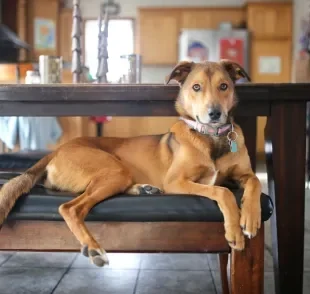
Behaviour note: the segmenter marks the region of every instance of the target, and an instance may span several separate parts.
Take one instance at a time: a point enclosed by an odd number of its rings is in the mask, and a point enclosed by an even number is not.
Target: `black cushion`
[[[91,210],[86,219],[89,221],[113,221],[140,222],[171,221],[192,221],[223,222],[223,216],[216,203],[209,199],[201,196],[179,195],[156,195],[151,196],[147,195],[136,196],[126,195],[117,195],[98,204]],[[58,208],[61,204],[71,200],[76,196],[70,193],[60,192],[47,189],[39,184],[33,188],[31,192],[27,195],[22,196],[18,201],[10,214],[8,219],[21,220],[48,220],[59,221],[63,219],[58,212]],[[262,194],[261,197],[262,217],[262,221],[267,221],[270,217],[273,211],[273,205],[269,196]],[[244,191],[232,185],[231,189],[235,196],[239,206]],[[7,180],[17,175],[17,173],[0,173],[0,185],[4,184]]]
[[[49,153],[51,152],[47,151],[22,151],[20,152],[8,153],[0,154],[0,170],[24,170],[32,166],[33,165],[43,157]]]

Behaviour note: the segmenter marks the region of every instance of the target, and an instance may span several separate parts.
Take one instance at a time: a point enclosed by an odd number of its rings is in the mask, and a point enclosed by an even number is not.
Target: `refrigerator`
[[[185,60],[189,61],[200,62],[205,60],[210,61],[218,61],[221,59],[229,59],[238,63],[248,72],[250,71],[249,64],[249,32],[244,29],[219,29],[215,30],[199,29],[183,29],[180,34],[179,41],[179,61]]]

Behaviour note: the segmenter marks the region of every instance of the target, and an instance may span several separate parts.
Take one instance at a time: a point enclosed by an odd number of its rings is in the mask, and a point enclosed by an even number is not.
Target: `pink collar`
[[[225,135],[232,130],[232,124],[225,124],[218,127],[214,127],[208,124],[203,124],[197,121],[195,121],[183,118],[184,117],[180,117],[180,119],[184,121],[190,128],[195,130],[202,134],[206,134],[214,136],[220,136]]]

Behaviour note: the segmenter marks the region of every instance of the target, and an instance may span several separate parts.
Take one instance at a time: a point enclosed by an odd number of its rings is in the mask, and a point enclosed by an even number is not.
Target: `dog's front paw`
[[[245,246],[245,243],[244,236],[240,227],[237,225],[229,226],[231,225],[225,225],[225,237],[228,242],[229,246],[233,249],[238,250],[243,250]]]
[[[250,239],[256,236],[257,233],[261,225],[261,207],[259,202],[254,204],[253,200],[249,199],[244,199],[243,203],[242,204],[241,212],[240,225],[243,231],[244,235],[245,235]]]
[[[86,245],[82,247],[81,252],[85,257],[89,257],[91,262],[92,263],[99,267],[103,267],[105,265],[109,265],[109,261],[106,253],[104,249],[100,248],[90,248]]]

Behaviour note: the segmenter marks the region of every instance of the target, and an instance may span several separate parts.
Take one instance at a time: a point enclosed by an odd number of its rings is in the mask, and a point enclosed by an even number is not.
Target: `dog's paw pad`
[[[139,188],[140,194],[147,194],[151,195],[158,194],[162,194],[162,192],[159,188],[149,185],[141,185]]]
[[[108,264],[102,256],[97,255],[93,257],[92,256],[92,261],[95,265],[99,267],[103,267],[106,264]]]

